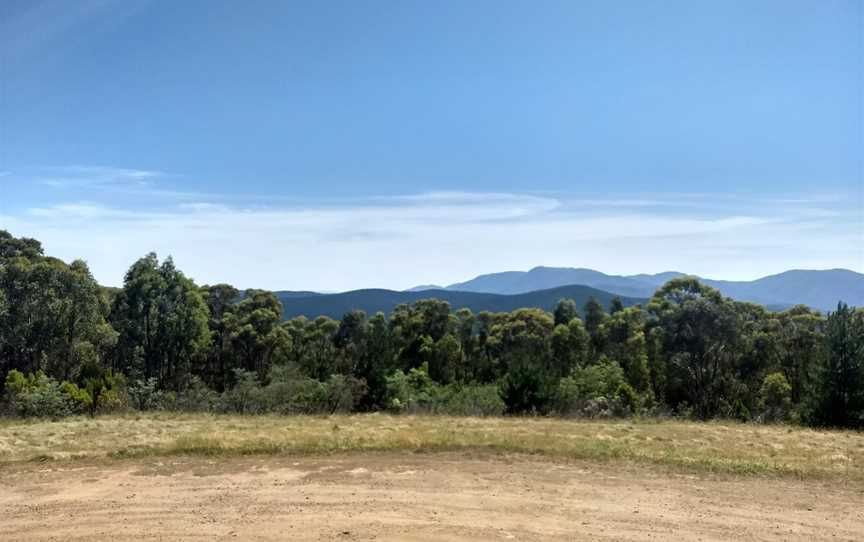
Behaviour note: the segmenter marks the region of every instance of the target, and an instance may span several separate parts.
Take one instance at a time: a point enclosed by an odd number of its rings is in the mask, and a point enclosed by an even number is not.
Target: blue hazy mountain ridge
[[[845,269],[815,270],[792,270],[751,281],[736,282],[732,281],[703,280],[730,297],[765,304],[803,304],[826,311],[836,309],[839,300],[856,307],[864,306],[864,274]]]
[[[685,275],[683,273],[669,272],[653,275],[618,276],[606,274],[595,270],[583,268],[561,268],[540,266],[527,271],[511,271],[481,275],[468,281],[452,284],[446,287],[447,290],[508,294],[515,294],[573,284],[585,285],[623,295],[638,297],[650,297],[659,286],[672,278]]]
[[[563,298],[573,299],[581,308],[592,296],[607,308],[616,294],[583,285],[566,285],[558,287],[515,294],[503,294],[433,289],[416,291],[398,291],[382,289],[365,289],[333,294],[298,295],[299,292],[285,291],[274,292],[283,305],[285,319],[301,316],[311,318],[326,316],[336,319],[353,310],[362,310],[369,315],[381,312],[389,315],[397,305],[433,298],[448,302],[453,310],[467,308],[476,314],[483,311],[506,312],[521,308],[538,308],[552,312],[557,301]],[[617,295],[625,306],[645,303],[648,299]]]
[[[426,285],[421,285],[410,288],[404,291],[409,292],[414,292],[432,290],[441,290],[445,289],[444,287],[439,285],[433,284],[424,284]]]
[[[779,307],[803,304],[822,310],[832,310],[840,300],[854,306],[864,306],[864,274],[845,269],[830,269],[826,270],[792,270],[750,281],[728,281],[699,278],[705,283],[720,290],[724,295],[743,301],[750,301],[773,307]],[[641,298],[650,297],[659,286],[672,279],[687,274],[673,271],[654,274],[641,274],[625,276],[609,275],[595,270],[580,268],[558,268],[540,266],[527,271],[511,271],[481,275],[470,280],[449,285],[446,290],[507,294],[515,294],[573,284],[585,285],[615,294]]]

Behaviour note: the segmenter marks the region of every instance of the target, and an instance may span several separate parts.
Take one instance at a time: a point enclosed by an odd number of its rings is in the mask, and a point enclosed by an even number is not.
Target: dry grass
[[[864,481],[864,434],[854,432],[820,431],[794,427],[669,421],[597,421],[519,418],[465,418],[430,416],[392,416],[380,414],[319,417],[309,416],[286,417],[270,416],[249,417],[164,413],[41,421],[0,420],[0,464],[29,460],[174,455],[326,454],[339,452],[404,450],[418,452],[469,450],[497,453],[526,453],[561,458],[642,463],[689,471],[747,475],[771,475],[831,478]]]

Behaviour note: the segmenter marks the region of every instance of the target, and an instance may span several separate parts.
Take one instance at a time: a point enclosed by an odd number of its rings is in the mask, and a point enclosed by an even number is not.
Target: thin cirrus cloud
[[[147,187],[152,186],[155,180],[165,174],[155,171],[95,166],[64,166],[39,168],[32,177],[42,184],[54,187]]]
[[[75,202],[34,207],[15,215],[0,216],[0,227],[42,240],[48,253],[66,259],[85,258],[99,282],[117,286],[131,262],[151,250],[163,256],[173,255],[181,269],[201,283],[229,282],[238,286],[277,289],[343,290],[366,287],[406,288],[421,283],[448,283],[466,279],[479,273],[528,268],[539,265],[592,267],[610,273],[656,272],[673,269],[715,278],[750,278],[791,268],[861,267],[849,249],[851,242],[863,240],[853,221],[839,222],[831,213],[813,212],[800,204],[778,204],[761,213],[709,210],[695,211],[688,205],[676,210],[594,201],[587,207],[577,201],[536,195],[436,192],[341,202],[320,202],[282,206],[240,206],[204,201],[183,203],[150,211],[108,206],[92,202]]]
[[[174,188],[181,176],[154,170],[86,165],[68,165],[66,166],[45,166],[27,167],[12,171],[0,172],[0,185],[7,193],[11,193],[10,199],[14,199],[15,190],[27,187],[41,187],[43,198],[56,198],[85,197],[89,199],[100,199],[113,202],[128,198],[138,198],[137,203],[154,202],[168,200],[190,200],[216,197],[216,195]]]

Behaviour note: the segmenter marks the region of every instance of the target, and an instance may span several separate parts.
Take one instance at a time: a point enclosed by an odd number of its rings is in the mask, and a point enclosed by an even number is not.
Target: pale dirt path
[[[687,541],[736,540],[864,540],[864,487],[842,483],[750,478],[718,478],[677,475],[630,465],[555,462],[528,457],[501,458],[453,454],[424,455],[406,454],[368,454],[321,458],[280,458],[270,457],[227,459],[179,458],[7,466],[0,468],[0,540],[111,540],[393,540],[422,541],[466,540],[664,540]]]

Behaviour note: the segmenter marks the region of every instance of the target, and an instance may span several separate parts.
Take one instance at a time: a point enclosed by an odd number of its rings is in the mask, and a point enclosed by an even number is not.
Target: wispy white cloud
[[[39,207],[28,209],[27,214],[33,217],[42,218],[52,220],[85,219],[99,219],[118,215],[118,213],[106,207],[90,203],[83,202],[79,203],[71,203],[55,205],[48,207]]]
[[[161,172],[144,170],[98,166],[64,166],[40,168],[34,178],[44,185],[55,187],[140,187],[152,186],[155,179],[165,175]]]
[[[585,212],[564,199],[515,194],[483,194],[451,192],[380,198],[349,204],[310,204],[290,207],[238,206],[204,201],[190,202],[157,211],[130,210],[80,202],[34,208],[15,217],[0,217],[0,227],[43,240],[48,252],[67,259],[82,257],[88,260],[97,278],[107,284],[118,284],[130,263],[150,250],[173,255],[181,267],[201,283],[228,281],[243,287],[334,290],[376,286],[401,288],[427,282],[453,282],[484,272],[547,265],[592,267],[617,274],[675,269],[718,278],[749,278],[793,267],[863,267],[850,252],[850,241],[864,242],[854,223],[842,224],[821,212],[802,212],[794,206],[775,206],[759,214],[678,212],[617,206],[614,200]]]
[[[218,195],[178,189],[182,176],[161,171],[97,165],[65,165],[63,166],[38,166],[7,172],[8,182],[29,185],[39,185],[47,187],[67,197],[73,194],[94,199],[101,195],[106,197],[121,194],[132,196],[145,196],[149,198],[174,199],[186,200],[208,198],[218,198]]]

